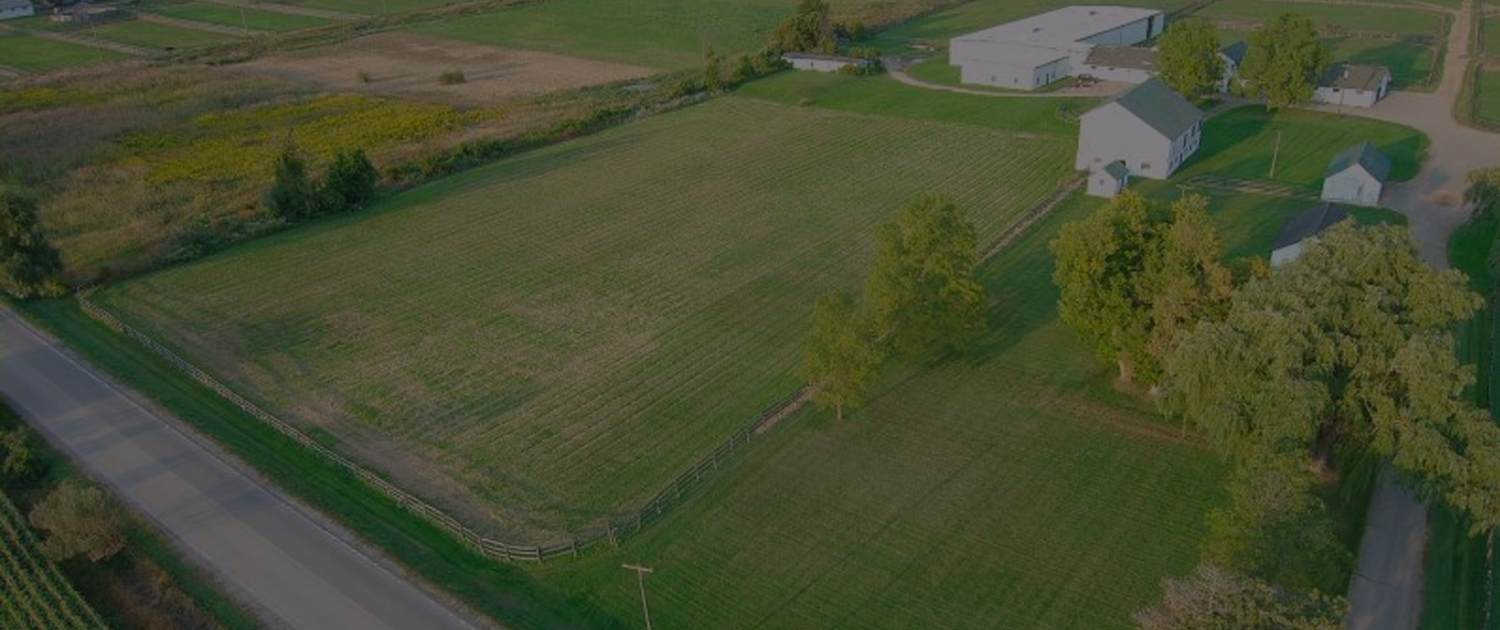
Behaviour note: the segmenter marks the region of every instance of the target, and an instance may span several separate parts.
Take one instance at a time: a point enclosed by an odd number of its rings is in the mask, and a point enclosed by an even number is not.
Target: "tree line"
[[[1238,71],[1238,78],[1230,83],[1231,92],[1245,96],[1264,99],[1268,108],[1275,109],[1304,105],[1310,102],[1318,84],[1331,61],[1331,52],[1320,37],[1315,22],[1304,14],[1286,13],[1275,17],[1250,34],[1244,59]],[[1191,100],[1217,92],[1227,70],[1213,21],[1203,18],[1187,18],[1172,23],[1159,42],[1157,59],[1161,81]]]

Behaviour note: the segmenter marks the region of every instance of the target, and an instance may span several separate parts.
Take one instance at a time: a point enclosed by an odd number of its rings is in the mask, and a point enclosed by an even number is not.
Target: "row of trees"
[[[979,260],[976,231],[963,212],[950,198],[924,197],[911,203],[896,221],[878,228],[879,250],[866,281],[862,300],[848,293],[836,293],[823,297],[816,305],[802,375],[814,387],[814,402],[820,406],[836,408],[841,421],[844,408],[861,405],[887,358],[927,363],[968,350],[986,328],[984,291],[973,275]]]
[[[1321,481],[1338,473],[1338,456],[1389,461],[1430,496],[1439,497],[1467,515],[1477,532],[1500,525],[1500,430],[1466,396],[1475,374],[1456,360],[1452,327],[1472,317],[1481,302],[1458,271],[1437,271],[1423,262],[1406,232],[1397,226],[1363,227],[1345,221],[1307,245],[1298,260],[1270,273],[1260,261],[1224,265],[1218,237],[1206,219],[1204,198],[1188,196],[1163,209],[1128,191],[1088,218],[1065,227],[1053,242],[1061,318],[1105,360],[1118,364],[1121,377],[1154,391],[1165,408],[1204,433],[1235,465],[1228,486],[1229,504],[1209,517],[1212,536],[1204,551],[1204,566],[1190,578],[1169,584],[1167,600],[1141,617],[1145,628],[1202,628],[1162,621],[1192,617],[1187,611],[1223,604],[1222,598],[1251,596],[1317,611],[1306,627],[1337,627],[1339,615],[1319,591],[1334,588],[1351,559],[1337,540],[1335,522],[1316,490]],[[1246,621],[1237,627],[1272,627]]]
[[[340,151],[334,156],[322,181],[314,181],[309,174],[305,159],[294,144],[288,143],[276,158],[272,185],[265,197],[266,208],[274,215],[290,223],[297,223],[321,216],[357,210],[376,198],[379,174],[362,149]]]
[[[1280,14],[1251,34],[1244,60],[1238,71],[1239,79],[1230,86],[1248,96],[1264,98],[1269,108],[1275,109],[1305,104],[1310,101],[1318,82],[1330,63],[1331,53],[1320,37],[1315,23],[1303,14]],[[1176,91],[1190,98],[1201,97],[1216,90],[1225,73],[1225,62],[1219,53],[1220,47],[1213,22],[1202,18],[1190,18],[1173,23],[1161,38],[1158,57],[1161,79]]]

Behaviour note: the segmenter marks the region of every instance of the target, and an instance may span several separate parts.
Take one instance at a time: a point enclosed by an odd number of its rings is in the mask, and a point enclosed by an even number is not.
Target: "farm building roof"
[[[1249,47],[1245,41],[1239,41],[1222,48],[1220,53],[1237,65],[1242,64]]]
[[[1129,170],[1121,161],[1115,161],[1105,166],[1103,171],[1117,181],[1124,181],[1128,178]]]
[[[1100,45],[1092,48],[1084,61],[1087,65],[1146,70],[1157,70],[1156,52],[1148,48],[1128,46],[1114,46]]]
[[[1114,101],[1138,118],[1166,137],[1175,139],[1188,129],[1202,121],[1203,113],[1197,108],[1158,79],[1153,77],[1117,96]]]
[[[7,11],[11,10],[32,8],[33,6],[31,0],[0,0],[0,11]]]
[[[1326,202],[1293,216],[1285,223],[1273,246],[1274,251],[1300,242],[1323,231],[1350,216],[1342,206],[1330,202]]]
[[[871,63],[869,59],[843,56],[806,53],[789,52],[782,55],[782,59],[790,61],[795,59],[808,60],[817,60],[847,63],[857,65],[867,65]]]
[[[1390,159],[1382,152],[1367,141],[1361,143],[1342,152],[1334,157],[1324,176],[1329,177],[1358,165],[1376,179],[1383,182],[1387,179],[1391,166]]]
[[[959,36],[959,40],[1024,43],[1033,45],[1055,43],[1072,43],[1160,14],[1160,10],[1115,6],[1092,6],[1082,5],[1066,7]]]
[[[1342,63],[1332,64],[1324,73],[1318,85],[1324,87],[1370,91],[1376,90],[1382,81],[1390,77],[1390,70],[1384,66],[1363,65]]]

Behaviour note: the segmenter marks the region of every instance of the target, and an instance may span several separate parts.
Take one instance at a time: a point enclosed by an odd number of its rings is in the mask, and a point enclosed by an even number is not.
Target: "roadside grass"
[[[1444,630],[1452,628],[1476,628],[1481,627],[1486,600],[1493,594],[1486,592],[1486,541],[1484,536],[1470,536],[1468,520],[1444,505],[1434,506],[1429,520],[1430,530],[1426,558],[1423,614],[1420,627],[1424,630]],[[1482,295],[1489,295],[1496,285],[1486,263],[1498,229],[1494,221],[1476,221],[1470,220],[1455,231],[1447,244],[1451,266],[1469,276],[1471,287]],[[1498,366],[1490,362],[1495,340],[1488,326],[1490,314],[1486,306],[1461,333],[1460,350],[1463,360],[1477,366],[1476,400],[1482,405],[1493,408],[1494,401],[1490,395]]]
[[[485,44],[542,51],[669,70],[702,67],[707,45],[726,55],[753,51],[761,45],[772,27],[789,12],[789,2],[738,2],[727,0],[643,0],[625,3],[612,0],[554,0],[412,27],[413,32]]]
[[[412,190],[367,213],[264,238],[207,260],[105,288],[96,300],[293,421],[325,427],[353,452],[484,528],[523,538],[556,537],[630,510],[763,409],[799,387],[793,374],[811,305],[825,291],[856,288],[874,248],[874,228],[919,194],[948,193],[968,210],[983,242],[990,242],[1056,189],[1066,174],[1071,141],[1024,137],[975,127],[851,114],[730,97],[525,155]]]
[[[254,30],[278,32],[323,26],[334,22],[328,20],[314,17],[199,2],[175,2],[163,4],[147,4],[143,10],[171,17],[239,28],[243,27]]]
[[[1208,121],[1204,130],[1201,148],[1175,178],[1209,175],[1248,180],[1271,181],[1320,189],[1328,165],[1336,154],[1367,139],[1386,153],[1392,160],[1391,181],[1406,181],[1416,176],[1427,149],[1428,139],[1417,130],[1391,123],[1323,113],[1295,110],[1272,113],[1260,106],[1246,106],[1227,112]],[[1275,177],[1269,175],[1279,133],[1281,143]]]
[[[1097,103],[1097,99],[1049,98],[1020,98],[1010,99],[946,92],[905,85],[887,76],[861,77],[815,72],[786,72],[742,86],[736,94],[796,106],[805,109],[826,109],[916,120],[929,120],[967,124],[996,129],[1067,137],[1070,142],[1077,132],[1077,124],[1065,119],[1064,113],[1072,111],[1075,116]]]
[[[1496,58],[1500,58],[1500,14],[1492,14],[1481,19],[1480,26],[1480,37],[1481,51],[1484,56]]]
[[[0,64],[31,72],[43,72],[94,65],[99,63],[132,58],[117,51],[100,49],[73,43],[39,38],[18,32],[0,32]]]
[[[176,27],[135,20],[130,20],[89,26],[79,34],[160,51],[164,51],[222,43],[233,40],[234,36],[206,31]]]
[[[59,567],[93,609],[98,611],[112,628],[120,630],[150,630],[193,627],[206,629],[253,630],[260,627],[251,615],[221,591],[201,569],[186,562],[156,530],[139,518],[132,518],[125,531],[126,547],[111,560],[98,563],[75,559],[60,563]],[[24,512],[61,481],[78,481],[90,485],[97,485],[79,471],[74,464],[28,428],[24,428],[34,468],[43,472],[29,478],[5,482],[0,500],[13,502]],[[26,425],[0,400],[0,432]],[[20,526],[31,527],[23,521]]]
[[[1282,13],[1296,13],[1308,16],[1320,25],[1360,31],[1380,32],[1400,37],[1411,36],[1429,36],[1438,37],[1442,36],[1443,22],[1441,15],[1434,12],[1418,10],[1387,9],[1373,10],[1367,8],[1294,2],[1279,2],[1271,0],[1258,0],[1254,2],[1215,2],[1198,11],[1196,15],[1222,21],[1252,22],[1257,23],[1269,20]]]
[[[474,609],[515,628],[540,629],[581,628],[624,628],[588,603],[566,597],[557,590],[537,582],[521,568],[483,559],[472,549],[368,487],[346,472],[241,411],[212,391],[191,380],[140,345],[103,326],[84,314],[73,299],[13,305],[17,310],[65,342],[78,356],[163,408],[248,463],[283,490],[324,512],[358,534],[363,540]]]
[[[392,14],[438,7],[454,3],[454,0],[280,0],[282,4],[356,14],[371,15]]]
[[[1500,69],[1484,69],[1479,71],[1475,93],[1475,118],[1480,122],[1500,128]]]

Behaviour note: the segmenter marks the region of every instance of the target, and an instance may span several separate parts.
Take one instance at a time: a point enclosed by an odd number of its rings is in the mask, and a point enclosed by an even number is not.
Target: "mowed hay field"
[[[105,50],[61,41],[45,39],[18,32],[0,32],[0,65],[24,71],[41,73],[55,70],[85,66],[98,63],[130,58],[125,54],[111,50]]]
[[[794,372],[813,301],[828,290],[857,288],[874,248],[874,228],[919,193],[946,193],[966,207],[987,243],[1057,188],[1067,169],[1073,143],[1065,137],[1021,137],[972,125],[913,121],[726,98],[456,176],[397,197],[373,215],[334,221],[254,242],[203,262],[155,274],[104,290],[97,299],[294,420],[323,427],[354,452],[470,517],[486,516],[502,531],[541,535],[587,525],[631,508],[768,406],[797,389]]]
[[[248,28],[254,30],[279,32],[328,25],[333,21],[315,17],[202,2],[173,2],[147,5],[145,10],[174,18],[196,21],[224,26]]]
[[[1224,465],[1208,448],[1112,390],[1112,375],[1056,319],[1052,259],[1045,246],[1061,224],[1092,213],[1100,201],[1080,196],[982,269],[981,278],[992,298],[991,333],[979,358],[917,373],[892,374],[877,388],[872,404],[837,423],[831,411],[808,411],[788,419],[693,501],[615,551],[543,570],[544,578],[629,620],[640,620],[635,581],[619,564],[634,561],[656,569],[647,580],[653,621],[663,628],[819,628],[904,630],[910,628],[1131,629],[1130,614],[1156,598],[1160,577],[1185,573],[1196,560],[1208,510],[1219,503]],[[1232,248],[1264,254],[1275,232],[1226,230]],[[1265,213],[1261,206],[1231,218],[1235,225]]]

